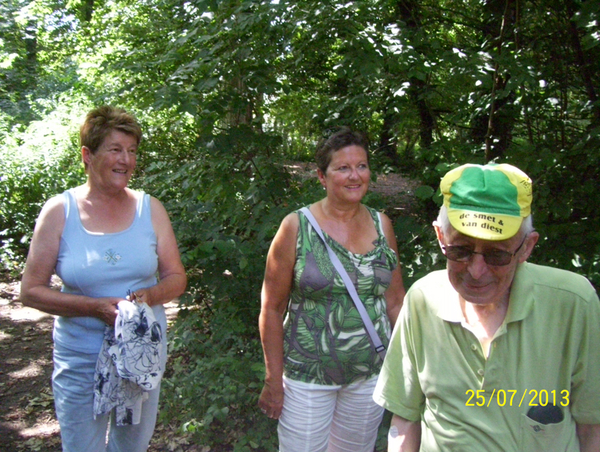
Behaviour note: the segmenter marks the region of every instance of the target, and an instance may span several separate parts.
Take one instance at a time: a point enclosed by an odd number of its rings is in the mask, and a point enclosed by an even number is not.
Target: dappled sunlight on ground
[[[37,363],[31,363],[25,367],[16,371],[11,372],[7,373],[10,378],[14,378],[35,377],[41,375],[43,371],[42,367]]]

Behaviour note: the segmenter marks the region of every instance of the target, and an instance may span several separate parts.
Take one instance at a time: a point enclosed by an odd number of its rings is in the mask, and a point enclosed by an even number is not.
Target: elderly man
[[[440,181],[444,202],[434,226],[441,249],[447,259],[447,270],[434,272],[415,283],[407,293],[374,395],[374,400],[394,414],[388,437],[388,451],[527,452],[600,451],[600,305],[597,294],[587,279],[572,272],[526,263],[540,235],[533,230],[530,212],[532,195],[531,180],[519,169],[507,164],[481,166],[468,164],[451,171]]]

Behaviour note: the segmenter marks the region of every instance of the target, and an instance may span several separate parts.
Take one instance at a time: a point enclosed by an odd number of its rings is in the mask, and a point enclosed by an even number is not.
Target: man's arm
[[[388,436],[388,452],[418,452],[420,447],[421,431],[421,427],[420,422],[411,422],[397,415],[393,415]]]
[[[600,424],[577,424],[576,428],[578,437],[580,444],[580,452],[600,452]]]

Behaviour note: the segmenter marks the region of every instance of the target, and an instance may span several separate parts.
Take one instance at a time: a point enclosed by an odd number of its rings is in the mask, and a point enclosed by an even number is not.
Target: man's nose
[[[478,279],[488,270],[488,266],[484,259],[483,255],[478,253],[474,253],[469,260],[468,265],[468,270],[470,274],[473,279]]]

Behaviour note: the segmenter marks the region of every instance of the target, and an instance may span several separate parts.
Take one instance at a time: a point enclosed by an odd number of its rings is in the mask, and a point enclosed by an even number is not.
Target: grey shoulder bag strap
[[[331,248],[326,241],[321,229],[318,223],[308,208],[305,207],[300,210],[310,222],[313,228],[317,233],[325,245],[331,261],[344,282],[349,293],[362,319],[373,346],[383,361],[385,357],[386,349],[377,333],[373,324],[362,302],[359,297],[354,285],[335,252]]]

